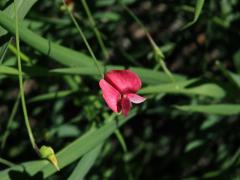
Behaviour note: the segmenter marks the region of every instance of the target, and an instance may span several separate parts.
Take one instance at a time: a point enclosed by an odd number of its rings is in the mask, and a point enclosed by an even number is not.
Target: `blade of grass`
[[[16,6],[18,14],[18,16],[19,20],[25,19],[24,18],[31,8],[37,1],[38,0],[29,0],[27,1],[23,0],[19,0],[17,1],[16,2]],[[14,3],[11,3],[8,7],[3,10],[2,12],[9,17],[14,18],[15,16]],[[1,27],[0,28],[0,37],[6,34],[7,32],[6,30]]]
[[[59,98],[63,98],[70,95],[74,93],[76,93],[77,90],[64,90],[62,91],[52,92],[39,95],[34,97],[28,100],[30,101],[27,102],[31,103],[36,102],[49,100]]]
[[[68,178],[68,180],[81,180],[85,179],[85,177],[93,165],[97,158],[100,154],[103,144],[100,144],[92,150],[83,156],[79,162],[78,163],[74,170]]]
[[[138,74],[144,83],[150,84],[154,84],[165,83],[169,82],[169,79],[167,75],[166,77],[166,74],[162,72],[150,70],[151,69],[139,68],[132,67],[128,68],[130,69]],[[91,68],[87,67],[75,67],[73,68],[63,68],[53,69],[49,71],[52,73],[60,74],[77,75],[84,75],[97,76],[98,74],[98,72]],[[115,69],[124,69],[124,67],[122,66],[106,66],[106,71],[107,71]],[[174,78],[179,81],[181,81],[185,79],[185,77],[183,76],[174,74]]]
[[[76,52],[76,51],[64,47],[50,41],[36,34],[28,29],[23,25],[19,22],[19,32],[21,40],[46,55],[52,58],[62,64],[68,66],[90,66],[91,68],[92,64],[91,61],[92,59],[84,54]],[[6,29],[14,35],[15,31],[14,21],[7,16],[2,12],[0,10],[0,25]]]
[[[13,75],[18,75],[19,73],[18,74],[18,69],[13,68],[8,66],[0,65],[0,74]]]
[[[195,5],[194,16],[193,20],[188,23],[181,28],[181,30],[183,30],[191,26],[195,23],[196,23],[202,11],[202,10],[205,0],[197,0],[196,4]]]
[[[149,86],[146,87],[141,89],[139,92],[141,94],[149,94],[168,93],[178,94],[191,95],[200,95],[207,96],[215,98],[222,98],[225,96],[225,92],[224,89],[217,85],[212,83],[208,83],[204,84],[189,88],[184,88],[187,86],[196,81],[196,79],[191,79],[193,80],[181,81],[183,82],[180,81],[176,83],[170,83],[161,85]]]
[[[74,141],[59,152],[57,154],[57,158],[59,162],[59,165],[61,169],[78,159],[91,150],[100,144],[102,144],[108,137],[114,133],[116,129],[124,124],[136,114],[136,109],[133,109],[127,118],[120,116],[117,121],[114,119],[110,120],[100,128],[90,132],[88,132]],[[32,161],[24,163],[21,164],[13,167],[14,168],[9,168],[3,171],[0,171],[0,174],[1,180],[9,180],[10,178],[8,173],[12,170],[21,171],[25,170],[26,171],[31,175],[33,175],[40,171],[44,173],[44,178],[46,178],[56,172],[56,169],[52,167],[52,165],[47,161],[43,160],[39,161]]]
[[[240,113],[240,105],[236,104],[214,104],[212,105],[188,105],[176,106],[177,109],[184,111],[192,112],[196,112],[208,114],[227,115],[236,115]]]

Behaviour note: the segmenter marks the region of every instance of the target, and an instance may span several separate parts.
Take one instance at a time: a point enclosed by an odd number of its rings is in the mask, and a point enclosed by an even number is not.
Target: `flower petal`
[[[128,114],[128,113],[131,108],[131,104],[130,100],[126,97],[122,97],[121,103],[122,109],[122,113],[123,113],[126,118]]]
[[[147,99],[143,97],[136,94],[130,93],[131,94],[127,94],[128,99],[133,103],[138,104],[143,102]]]
[[[118,106],[118,102],[120,101],[121,97],[120,93],[113,87],[107,82],[103,79],[101,79],[99,83],[99,85],[102,90],[102,94],[104,99],[108,106],[112,111],[116,112],[116,113],[120,111],[119,107]]]
[[[133,72],[129,70],[112,70],[105,74],[105,75],[104,79],[114,87],[122,94],[131,93],[135,93],[140,89],[142,84],[141,80],[138,75]]]

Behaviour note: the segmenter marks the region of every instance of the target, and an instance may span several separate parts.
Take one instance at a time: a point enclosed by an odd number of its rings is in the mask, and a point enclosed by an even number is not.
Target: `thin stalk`
[[[85,44],[89,52],[93,59],[94,63],[102,78],[104,77],[104,75],[99,66],[95,55],[93,52],[93,51],[90,46],[82,30],[78,24],[76,20],[71,11],[67,5],[64,0],[63,0],[64,6],[65,6],[70,17],[77,29]]]
[[[21,60],[22,60],[28,63],[31,62],[31,59],[25,54],[21,52],[20,53]],[[17,50],[16,47],[14,47],[10,42],[8,46],[8,47],[10,51],[16,55],[17,54]]]
[[[0,49],[1,50],[0,53],[0,64],[2,64],[8,49],[7,50],[8,44],[9,44],[11,40],[10,40],[4,44]]]
[[[101,35],[96,25],[96,23],[93,17],[86,1],[87,0],[82,0],[82,2],[84,9],[85,10],[91,25],[93,30],[95,34],[99,44],[102,50],[103,54],[106,60],[107,58],[108,60],[109,55],[107,50],[105,46]]]
[[[116,132],[114,132],[122,148],[124,153],[127,153],[127,147],[124,139],[120,131],[119,130],[118,128],[117,130],[114,131]]]
[[[24,119],[28,134],[31,144],[34,150],[35,150],[38,154],[39,150],[35,142],[35,141],[30,124],[28,117],[28,115],[25,98],[24,92],[23,81],[22,65],[21,64],[20,49],[19,32],[18,22],[18,18],[16,4],[16,0],[14,0],[15,19],[16,33],[15,31],[16,39],[17,53],[18,71],[19,71],[18,76],[19,80],[20,94]]]
[[[17,165],[5,159],[1,158],[0,159],[0,163],[10,167]]]
[[[6,129],[4,134],[3,135],[3,139],[1,145],[1,149],[4,149],[6,142],[10,132],[10,128],[12,124],[14,117],[15,116],[19,105],[20,97],[20,93],[19,93],[13,107],[12,111],[10,115]]]
[[[155,42],[151,36],[148,31],[143,24],[135,14],[125,5],[120,2],[120,3],[122,6],[129,14],[141,27],[144,31],[152,47],[155,54],[156,54],[156,58],[159,62],[163,70],[169,77],[174,84],[175,82],[175,81],[174,77],[169,69],[168,69],[164,60],[164,56],[160,49]]]

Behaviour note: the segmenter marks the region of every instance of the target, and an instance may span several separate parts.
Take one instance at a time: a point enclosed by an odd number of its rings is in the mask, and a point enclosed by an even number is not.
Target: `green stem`
[[[86,0],[82,0],[82,3],[84,8],[86,12],[91,25],[93,30],[95,34],[99,44],[101,48],[104,55],[105,59],[108,59],[109,55],[107,50],[105,46],[101,35],[96,25],[96,23],[92,15],[87,3],[86,4]]]
[[[20,51],[20,56],[21,60],[22,60],[28,63],[31,61],[29,57],[23,53],[21,52]],[[17,50],[16,47],[14,47],[10,42],[8,46],[8,47],[10,51],[16,55],[17,54]]]
[[[8,49],[8,44],[10,44],[11,40],[11,38],[9,41],[5,43],[1,48],[0,46],[0,64],[2,64]]]
[[[174,84],[175,81],[174,77],[171,72],[167,67],[164,60],[164,56],[162,52],[155,42],[151,36],[148,31],[143,24],[139,19],[127,6],[120,2],[120,3],[122,6],[129,14],[141,27],[144,31],[152,47],[155,54],[157,54],[156,58],[158,59],[163,70],[169,77]]]
[[[78,24],[76,20],[71,11],[67,5],[64,0],[63,0],[64,6],[65,6],[70,17],[77,29],[85,44],[89,52],[93,59],[94,63],[97,68],[98,71],[102,78],[104,77],[104,75],[99,66],[95,55],[93,52],[93,51],[90,46],[82,30]]]
[[[17,53],[18,71],[19,71],[18,76],[19,80],[20,94],[24,119],[28,134],[30,141],[34,150],[38,153],[38,148],[35,142],[35,141],[30,124],[29,122],[27,110],[24,93],[23,80],[22,66],[21,65],[20,48],[19,35],[18,18],[16,4],[16,0],[14,0],[15,20],[16,32],[16,39]]]
[[[9,118],[5,133],[3,135],[3,139],[1,145],[1,149],[4,149],[6,142],[10,132],[10,130],[14,117],[16,114],[19,104],[20,98],[20,94],[18,94],[18,96],[15,102],[11,113]]]
[[[5,159],[1,158],[0,159],[0,163],[10,167],[13,166],[15,166],[15,164]]]
[[[127,153],[127,147],[124,139],[120,131],[119,130],[118,128],[115,132],[114,132],[122,148],[124,153]]]

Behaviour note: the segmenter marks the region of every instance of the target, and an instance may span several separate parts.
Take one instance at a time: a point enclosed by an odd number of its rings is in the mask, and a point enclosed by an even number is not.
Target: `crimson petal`
[[[128,99],[133,103],[138,104],[143,102],[147,99],[143,97],[136,94],[129,93],[131,94],[127,94]]]
[[[128,112],[129,112],[131,108],[131,104],[130,100],[126,97],[122,97],[121,103],[122,109],[122,113],[123,113],[126,118],[128,114]]]
[[[111,70],[113,71],[109,71],[105,76],[104,79],[114,87],[119,90],[120,93],[123,94],[131,93],[135,93],[140,89],[142,84],[141,80],[138,76],[138,75],[133,72],[129,70]]]
[[[100,88],[102,89],[102,93],[103,97],[109,108],[113,111],[117,113],[120,111],[118,107],[118,102],[120,101],[121,97],[120,93],[106,81],[103,79],[101,79],[99,83]]]

